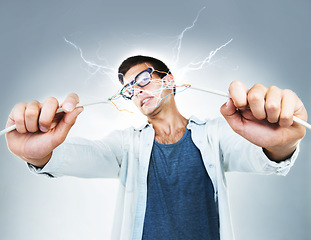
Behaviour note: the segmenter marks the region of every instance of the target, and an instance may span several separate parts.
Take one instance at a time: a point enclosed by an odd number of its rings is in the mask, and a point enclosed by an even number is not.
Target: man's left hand
[[[230,84],[229,91],[231,97],[226,104],[221,107],[221,112],[233,130],[246,139],[255,144],[263,148],[266,154],[271,160],[278,161],[284,160],[294,152],[300,139],[304,137],[306,128],[292,121],[294,115],[305,121],[307,120],[307,112],[302,102],[295,93],[290,90],[277,88],[276,86],[266,87],[260,84],[255,84],[251,89],[247,89],[244,84],[238,81],[235,81]]]

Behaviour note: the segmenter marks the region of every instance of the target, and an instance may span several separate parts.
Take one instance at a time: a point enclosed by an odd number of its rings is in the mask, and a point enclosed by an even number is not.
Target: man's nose
[[[145,87],[141,87],[137,85],[134,87],[134,95],[136,96],[142,94],[144,90],[142,89]]]

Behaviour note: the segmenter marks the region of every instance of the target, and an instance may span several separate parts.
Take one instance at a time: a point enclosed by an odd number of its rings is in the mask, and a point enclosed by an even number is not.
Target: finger
[[[230,84],[229,88],[229,92],[232,99],[235,107],[238,108],[242,108],[247,106],[247,94],[248,90],[243,83],[242,83],[238,81],[234,81]]]
[[[73,93],[72,93],[68,95],[62,105],[62,109],[63,109],[65,113],[72,112],[75,108],[76,106],[79,102],[79,98],[77,94]]]
[[[295,112],[295,109],[297,102],[298,97],[297,97],[295,93],[290,90],[285,89],[284,91],[283,89],[283,95],[281,105],[281,110],[280,114],[279,125],[283,127],[288,127],[292,125],[293,123],[293,116]]]
[[[279,120],[281,110],[282,94],[282,90],[274,86],[270,86],[272,87],[269,87],[266,95],[266,100],[265,107],[267,116],[267,120],[271,123],[277,123]]]
[[[83,107],[80,107],[76,108],[71,112],[64,115],[64,116],[57,126],[56,125],[54,136],[53,147],[55,148],[65,140],[68,133],[71,128],[74,124],[76,120],[78,115],[83,111]]]
[[[302,102],[296,94],[297,100],[296,98],[296,103],[294,116],[295,116],[305,121],[307,121],[308,117],[308,115],[303,103]]]
[[[28,132],[35,132],[39,130],[38,123],[39,116],[41,109],[41,104],[37,101],[31,101],[27,106],[25,112],[25,122],[26,128]]]
[[[239,113],[239,111],[237,111],[232,99],[228,99],[227,103],[222,105],[221,110],[220,108],[221,113],[234,131],[238,133],[241,133],[242,129],[242,125],[241,116]]]
[[[254,117],[257,119],[261,120],[266,118],[265,103],[265,95],[266,97],[267,88],[261,84],[255,84],[249,91],[247,96],[248,104]]]
[[[22,102],[17,104],[16,104],[12,110],[7,123],[7,127],[11,126],[15,124],[16,124],[16,128],[17,132],[21,133],[25,133],[27,132],[25,122],[25,112],[27,104],[28,103]]]
[[[47,132],[51,127],[52,122],[55,116],[55,114],[58,108],[59,104],[56,98],[52,97],[49,97],[42,105],[41,112],[39,118],[39,127],[42,132]]]

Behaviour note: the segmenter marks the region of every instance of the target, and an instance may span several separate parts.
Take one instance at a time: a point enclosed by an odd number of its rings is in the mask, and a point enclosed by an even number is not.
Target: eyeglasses
[[[134,88],[136,85],[140,87],[144,87],[150,83],[152,78],[152,74],[155,70],[151,67],[152,68],[148,68],[141,72],[136,76],[134,80],[127,84],[121,89],[120,93],[124,99],[129,100],[131,100],[135,93],[135,89]],[[122,78],[123,80],[123,75],[121,74],[119,74],[119,78]]]

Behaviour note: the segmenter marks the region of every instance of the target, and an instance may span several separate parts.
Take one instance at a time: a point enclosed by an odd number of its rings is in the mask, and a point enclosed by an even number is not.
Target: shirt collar
[[[187,128],[190,129],[194,126],[200,125],[204,125],[206,122],[207,121],[203,121],[198,118],[195,116],[191,116],[189,119],[188,123]]]
[[[150,122],[146,122],[136,127],[134,127],[135,130],[140,131],[144,129],[145,128],[152,127],[152,124],[148,123]]]
[[[196,117],[197,116],[192,115],[189,119],[189,124],[192,123],[199,125],[203,125],[207,122],[205,121],[203,121]]]
[[[207,122],[201,120],[195,116],[191,116],[188,121],[187,129],[188,127],[188,129],[192,127],[194,125],[203,125]],[[144,129],[145,128],[153,127],[151,126],[153,125],[148,122],[144,122],[146,123],[139,125],[141,126],[135,127],[134,128],[135,130],[140,131]]]

